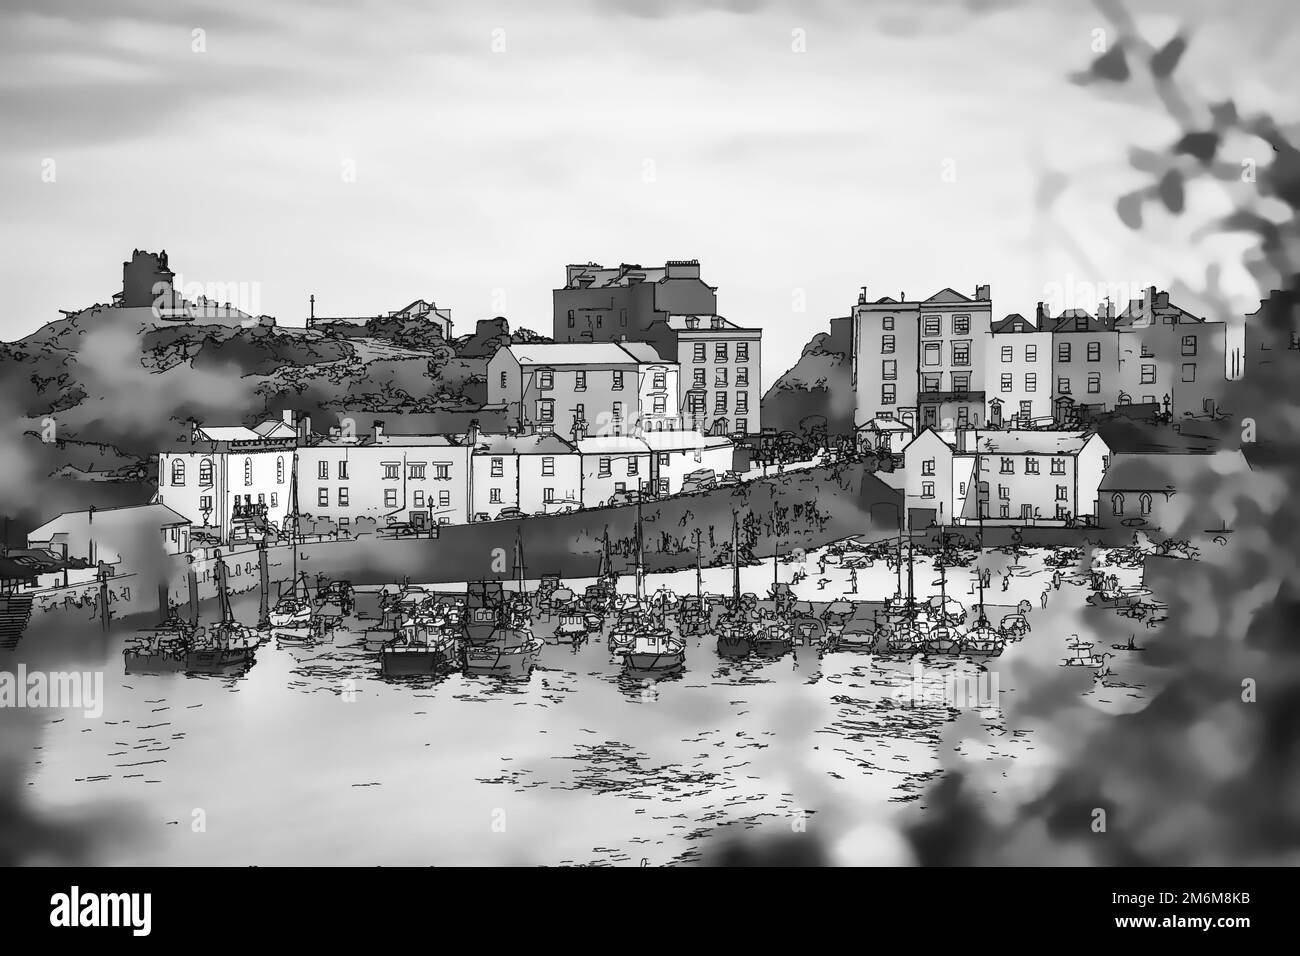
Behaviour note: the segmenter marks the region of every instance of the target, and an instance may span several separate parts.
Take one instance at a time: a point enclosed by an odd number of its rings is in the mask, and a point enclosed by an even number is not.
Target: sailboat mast
[[[636,597],[639,603],[644,599],[643,539],[642,508],[639,497],[637,503],[636,531],[635,535],[636,541]]]
[[[740,593],[739,555],[738,550],[739,542],[737,521],[735,513],[733,512],[732,546],[733,560],[733,600],[736,606],[739,607]]]
[[[516,535],[516,564],[518,575],[519,594],[526,594],[526,577],[524,563],[524,559],[521,536],[517,528]]]
[[[226,586],[226,566],[220,551],[218,550],[214,553],[217,563],[217,585],[220,613],[222,623],[229,623],[233,621],[233,615]]]
[[[700,534],[697,528],[696,535],[696,550],[697,564],[696,571],[697,593],[697,600],[702,602],[702,562],[701,555]]]

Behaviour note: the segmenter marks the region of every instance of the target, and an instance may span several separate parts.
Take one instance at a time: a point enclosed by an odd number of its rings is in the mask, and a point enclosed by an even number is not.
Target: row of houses
[[[852,379],[855,392],[855,423],[859,428],[874,420],[897,420],[917,434],[924,429],[1009,429],[1085,420],[1089,415],[1141,404],[1177,417],[1214,414],[1229,381],[1241,376],[1245,335],[1241,328],[1195,315],[1170,302],[1168,293],[1151,288],[1121,309],[1106,301],[1093,313],[1076,309],[1054,316],[1039,302],[1033,322],[1016,313],[994,321],[990,287],[982,284],[972,298],[948,288],[920,301],[886,296],[869,302],[864,288],[853,311]]]
[[[1186,513],[1188,496],[1178,497],[1179,492],[1217,486],[1251,471],[1240,449],[1208,454],[1113,454],[1104,439],[1095,432],[1023,429],[974,429],[936,430],[928,427],[903,449],[904,494],[910,526],[986,524],[993,525],[1179,527]]]
[[[554,432],[486,434],[473,425],[464,435],[390,435],[378,420],[368,435],[345,434],[337,426],[324,436],[312,433],[309,419],[286,412],[281,421],[266,421],[253,428],[193,425],[188,439],[159,454],[157,504],[165,505],[223,541],[238,538],[241,530],[255,532],[268,525],[283,529],[289,515],[296,512],[344,531],[398,523],[427,526],[494,519],[513,509],[530,516],[607,505],[621,493],[661,496],[681,493],[688,475],[706,468],[718,476],[734,469],[735,447],[731,439],[682,429],[565,438]]]

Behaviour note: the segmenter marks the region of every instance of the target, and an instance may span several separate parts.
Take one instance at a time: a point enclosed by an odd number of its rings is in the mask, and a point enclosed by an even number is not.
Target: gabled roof
[[[1112,331],[1115,326],[1115,319],[1111,317],[1097,317],[1082,309],[1070,309],[1063,312],[1060,316],[1052,317],[1049,321],[1053,323],[1051,331],[1055,333]]]
[[[575,453],[575,445],[553,434],[512,435],[494,434],[480,434],[478,443],[473,454],[494,455],[516,454],[521,455],[537,454],[546,455],[562,455]]]
[[[639,439],[652,451],[661,451],[703,449],[733,446],[732,440],[724,436],[709,436],[693,430],[643,431]]]
[[[930,304],[952,302],[960,303],[971,302],[972,300],[950,288],[945,288],[924,300],[924,303]]]
[[[29,541],[39,541],[48,540],[46,536],[65,532],[75,529],[101,527],[116,529],[127,527],[150,527],[158,529],[187,525],[191,522],[165,505],[155,504],[124,506],[63,513],[30,532],[28,536]]]
[[[631,435],[591,436],[574,442],[581,454],[596,454],[600,455],[615,454],[650,454],[650,449],[645,442]]]
[[[1205,480],[1225,482],[1253,470],[1240,450],[1223,450],[1209,454],[1118,454],[1113,457],[1099,488],[1112,491],[1174,491],[1181,487],[1186,488]]]
[[[990,331],[995,334],[1021,334],[1034,333],[1040,331],[1035,325],[1019,314],[1014,313],[1008,315],[1002,320],[992,323]]]
[[[942,431],[927,428],[956,453],[968,455],[1076,455],[1096,434],[1086,431],[1058,431],[1022,429],[1014,430],[989,430],[971,429],[966,431],[970,444],[965,452],[958,452],[958,433],[952,430]]]
[[[630,366],[638,364],[637,359],[615,343],[535,343],[510,345],[505,349],[522,366],[530,367],[545,366],[549,367],[587,365],[623,365]]]

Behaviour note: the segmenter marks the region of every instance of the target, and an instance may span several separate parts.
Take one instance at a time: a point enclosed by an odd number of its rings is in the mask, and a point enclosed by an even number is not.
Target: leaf
[[[1131,76],[1122,45],[1117,43],[1108,51],[1097,58],[1090,67],[1093,75],[1102,79],[1120,82],[1127,80]]]
[[[1151,67],[1153,75],[1160,79],[1169,76],[1176,67],[1188,44],[1186,38],[1180,34],[1175,36],[1160,50],[1151,59]]]
[[[1159,195],[1164,204],[1169,211],[1178,214],[1182,212],[1184,207],[1184,180],[1183,175],[1178,169],[1171,169],[1161,179],[1158,188]]]
[[[1143,198],[1140,192],[1132,192],[1120,197],[1117,203],[1117,213],[1120,219],[1125,225],[1134,230],[1140,229],[1142,225],[1142,204]]]
[[[1208,164],[1214,159],[1220,140],[1218,133],[1214,132],[1192,132],[1184,135],[1174,146],[1174,153],[1192,155],[1204,164]]]

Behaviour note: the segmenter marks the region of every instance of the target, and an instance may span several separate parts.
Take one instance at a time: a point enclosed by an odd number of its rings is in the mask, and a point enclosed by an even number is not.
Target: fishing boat
[[[663,624],[646,624],[635,633],[632,644],[624,652],[623,658],[625,670],[637,672],[666,672],[681,668],[685,661],[685,640],[674,635]]]
[[[588,623],[583,612],[576,608],[568,608],[558,614],[558,622],[553,634],[553,642],[558,643],[567,643],[575,645],[586,641],[589,633]]]
[[[272,628],[309,629],[314,619],[313,607],[306,581],[306,575],[296,575],[289,593],[282,596],[268,614],[269,623]],[[297,547],[295,543],[294,550],[296,555]]]
[[[1010,614],[1004,616],[1000,623],[999,630],[1008,641],[1018,640],[1028,634],[1030,630],[1029,624],[1023,614]]]
[[[1112,656],[1109,652],[1098,654],[1093,653],[1092,649],[1094,645],[1090,642],[1080,641],[1077,635],[1073,635],[1074,639],[1068,644],[1069,648],[1073,653],[1061,660],[1061,666],[1072,666],[1098,668],[1103,666],[1106,659]]]
[[[961,638],[961,652],[972,657],[991,657],[1000,655],[1005,648],[1007,638],[1000,630],[993,628],[986,615],[984,596],[984,578],[980,568],[976,564],[975,573],[978,590],[977,616],[974,623]],[[981,506],[980,513],[980,541],[983,542],[983,511]],[[978,463],[976,476],[978,488]]]
[[[611,654],[627,653],[635,645],[637,636],[654,629],[656,618],[645,596],[645,582],[643,562],[642,520],[641,507],[638,501],[635,537],[636,554],[634,595],[620,595],[615,601],[614,612],[617,616],[615,624],[611,629],[608,644]]]
[[[780,657],[794,649],[794,629],[790,621],[790,612],[795,597],[788,586],[779,581],[779,541],[773,548],[773,581],[770,593],[773,609],[772,615],[762,615],[750,639],[753,652],[761,657]]]
[[[442,674],[454,669],[460,658],[460,628],[444,620],[431,622],[410,620],[400,626],[399,635],[381,648],[381,673],[385,676],[424,676]]]
[[[914,558],[910,525],[907,529],[907,573],[906,596],[902,596],[901,576],[902,572],[901,544],[902,534],[900,529],[899,564],[900,594],[892,606],[887,602],[886,650],[891,653],[902,654],[913,654],[925,651],[931,623],[928,612],[918,607],[914,590]]]
[[[474,642],[466,641],[462,653],[463,666],[466,673],[473,676],[522,678],[530,675],[544,642],[534,636],[531,627],[531,605],[527,591],[521,539],[516,539],[516,566],[518,574],[518,592],[510,601],[501,600],[494,606],[494,626],[486,641]]]
[[[735,658],[744,657],[751,653],[757,626],[756,599],[753,595],[741,595],[739,575],[739,537],[737,516],[733,511],[732,544],[732,559],[733,583],[732,596],[726,611],[717,624],[717,652],[720,657]]]
[[[500,581],[470,582],[467,592],[464,627],[466,640],[472,645],[490,641],[498,627],[500,612],[505,603],[504,590]]]

